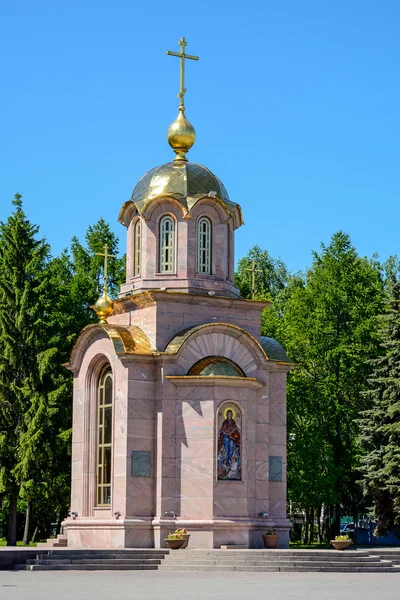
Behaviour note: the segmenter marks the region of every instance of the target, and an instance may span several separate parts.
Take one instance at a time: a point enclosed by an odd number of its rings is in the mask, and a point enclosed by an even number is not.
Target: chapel
[[[242,299],[234,282],[234,233],[243,224],[241,206],[231,199],[223,183],[206,166],[188,161],[187,155],[195,141],[195,130],[185,116],[184,60],[198,58],[185,53],[185,38],[180,39],[180,53],[168,52],[181,60],[180,103],[178,117],[168,129],[168,141],[176,156],[171,161],[151,169],[135,184],[131,198],[122,205],[118,218],[127,231],[126,254],[126,279],[116,300],[110,300],[107,290],[107,259],[106,255],[103,293],[94,306],[101,322],[86,326],[75,343],[68,366],[74,376],[73,409],[71,514],[63,523],[70,548],[162,548],[168,533],[183,527],[191,533],[190,547],[208,549],[230,546],[262,547],[261,533],[274,528],[279,536],[279,547],[288,547],[289,522],[286,513],[286,376],[293,367],[279,342],[260,335],[261,312],[269,303]]]

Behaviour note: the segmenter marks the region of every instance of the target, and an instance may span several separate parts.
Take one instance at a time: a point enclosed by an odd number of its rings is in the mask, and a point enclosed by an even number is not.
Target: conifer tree
[[[94,304],[99,296],[102,286],[104,258],[95,253],[104,253],[104,245],[107,244],[109,253],[117,256],[119,240],[111,230],[109,225],[102,218],[95,225],[88,228],[85,238],[86,245],[82,244],[75,236],[72,240],[70,255],[65,254],[63,260],[69,263],[70,276],[69,285],[70,310],[75,313],[75,326],[77,335],[87,324],[98,321],[97,314],[89,307]],[[120,284],[125,281],[125,256],[110,260],[108,272],[109,278],[108,283],[109,293],[112,298],[117,298]]]
[[[15,210],[6,223],[0,223],[0,448],[0,492],[9,497],[9,520],[7,542],[11,545],[16,544],[16,512],[18,495],[24,482],[31,477],[40,460],[36,453],[41,454],[41,428],[48,409],[42,395],[39,356],[46,347],[48,323],[46,316],[48,312],[46,292],[47,282],[46,271],[49,249],[45,241],[36,239],[37,228],[28,221],[23,211],[21,196],[17,193],[13,202]]]
[[[366,395],[372,405],[370,409],[363,412],[360,421],[360,444],[365,453],[361,459],[364,489],[366,494],[371,498],[373,513],[378,523],[377,533],[381,535],[392,529],[400,527],[400,282],[394,278],[385,314],[382,318],[382,355],[373,362],[374,371],[369,381],[370,388]]]
[[[70,420],[71,376],[61,365],[66,360],[67,331],[59,309],[63,295],[63,287],[50,267],[49,248],[45,241],[37,238],[38,228],[30,223],[23,212],[21,196],[17,194],[13,202],[16,211],[0,227],[0,493],[9,498],[9,517],[7,541],[10,546],[16,544],[16,513],[18,497],[24,499],[30,508],[36,499],[47,495],[49,508],[58,503],[66,505],[65,495],[69,474],[68,448],[70,433]],[[26,534],[29,529],[29,521],[26,525]],[[27,519],[32,511],[27,510]]]

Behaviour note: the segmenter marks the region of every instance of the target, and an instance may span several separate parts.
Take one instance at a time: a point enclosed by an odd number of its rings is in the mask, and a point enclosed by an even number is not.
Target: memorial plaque
[[[282,457],[278,456],[269,456],[269,481],[282,481]]]
[[[132,477],[151,477],[151,453],[146,451],[132,451],[131,458],[131,471]]]

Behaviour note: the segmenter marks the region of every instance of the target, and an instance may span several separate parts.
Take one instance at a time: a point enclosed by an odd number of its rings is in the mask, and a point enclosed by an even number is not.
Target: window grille
[[[139,218],[134,225],[134,276],[140,276],[141,247],[141,221]]]
[[[166,216],[161,219],[160,223],[159,266],[159,272],[164,273],[175,272],[175,222],[173,218],[169,216]]]
[[[98,414],[97,437],[97,494],[96,503],[98,506],[111,504],[112,443],[112,425],[113,395],[113,379],[111,369],[106,366],[100,377],[98,388]]]
[[[211,229],[211,223],[208,218],[202,217],[198,223],[198,265],[197,269],[198,273],[205,274],[211,274],[211,244],[212,240]]]

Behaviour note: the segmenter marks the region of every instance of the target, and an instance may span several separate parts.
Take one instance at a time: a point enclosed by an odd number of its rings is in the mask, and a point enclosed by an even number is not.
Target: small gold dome
[[[184,110],[180,109],[178,116],[174,122],[169,126],[167,137],[170,145],[176,154],[175,161],[187,161],[186,154],[193,145],[195,141],[195,129],[185,117]]]
[[[96,302],[94,306],[90,307],[96,312],[100,319],[100,323],[107,323],[107,318],[112,314],[113,310],[113,302],[108,295],[106,290],[104,290],[102,295]]]

